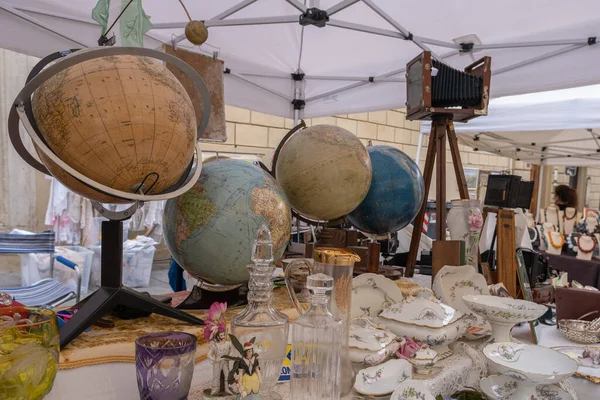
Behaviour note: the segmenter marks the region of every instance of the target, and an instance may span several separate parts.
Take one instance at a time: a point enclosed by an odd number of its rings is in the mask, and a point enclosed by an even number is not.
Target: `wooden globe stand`
[[[75,306],[78,310],[60,330],[60,346],[63,348],[85,330],[105,315],[115,310],[129,309],[148,314],[154,313],[198,325],[203,325],[204,321],[185,312],[176,309],[153,298],[122,285],[123,239],[123,222],[119,220],[102,221],[101,256],[101,286],[98,290]]]

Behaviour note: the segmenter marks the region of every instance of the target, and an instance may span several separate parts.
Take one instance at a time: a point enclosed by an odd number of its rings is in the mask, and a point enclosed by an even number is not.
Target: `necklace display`
[[[590,253],[594,251],[597,245],[595,238],[586,235],[582,235],[578,237],[577,242],[577,246],[579,250],[580,251],[584,253]],[[582,247],[582,237],[584,240],[589,239],[591,242],[591,248],[586,248]]]
[[[551,246],[557,249],[561,248],[564,244],[564,237],[562,233],[558,232],[548,232],[548,238]],[[553,238],[554,234],[558,234],[560,239],[560,243],[556,243]]]
[[[560,217],[559,208],[554,205],[548,205],[544,210],[544,212],[545,222],[549,222],[548,217],[548,210],[550,209],[554,209],[554,213],[556,214],[556,224],[558,224]]]
[[[574,219],[577,215],[578,213],[576,209],[574,209],[574,212],[572,216],[570,218],[567,214],[567,209],[565,209],[564,213],[564,217],[566,221],[570,221]]]

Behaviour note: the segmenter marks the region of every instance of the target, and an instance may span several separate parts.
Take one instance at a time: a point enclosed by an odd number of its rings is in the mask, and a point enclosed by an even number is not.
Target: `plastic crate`
[[[77,277],[75,271],[55,261],[53,265],[54,271],[54,276],[51,276],[50,261],[50,254],[41,254],[23,254],[20,256],[21,262],[21,286],[28,286],[32,285],[40,280],[48,278],[53,278],[66,285],[75,292],[77,291]],[[87,294],[90,280],[91,270],[91,266],[94,253],[85,247],[77,246],[62,246],[55,249],[55,255],[60,255],[77,264],[81,269],[82,278],[81,289],[81,295]]]
[[[141,287],[148,287],[150,284],[153,260],[156,249],[153,245],[147,247],[130,249],[123,251],[123,276],[122,281],[123,285],[134,288]],[[101,279],[101,246],[88,246],[94,255],[91,267],[91,281],[90,283],[92,287],[99,287]]]

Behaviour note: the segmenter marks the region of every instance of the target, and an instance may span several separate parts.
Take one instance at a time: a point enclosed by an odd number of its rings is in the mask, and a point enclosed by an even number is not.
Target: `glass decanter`
[[[307,288],[312,291],[311,304],[308,310],[292,323],[291,396],[292,400],[340,399],[341,393],[341,357],[344,347],[344,330],[343,321],[332,314],[328,308],[329,297],[327,293],[333,289],[334,282],[333,277],[320,273],[307,277]]]
[[[273,262],[273,249],[270,232],[265,224],[257,231],[252,249],[252,264],[248,266],[250,274],[248,298],[248,305],[242,312],[234,316],[231,321],[231,333],[238,339],[244,350],[244,354],[239,355],[243,358],[253,354],[257,356],[258,366],[254,368],[258,376],[257,381],[254,371],[243,371],[248,377],[240,377],[239,382],[246,396],[253,394],[253,399],[281,399],[280,395],[273,391],[278,380],[286,354],[288,339],[289,317],[278,311],[273,305],[273,273],[275,269]],[[253,362],[256,366],[256,358]]]

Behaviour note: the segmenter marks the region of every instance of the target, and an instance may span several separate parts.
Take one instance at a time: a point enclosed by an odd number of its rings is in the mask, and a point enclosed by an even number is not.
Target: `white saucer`
[[[360,394],[372,396],[390,395],[399,384],[412,377],[412,366],[408,361],[404,360],[393,359],[381,364],[361,370],[357,373],[354,388]]]
[[[390,399],[391,400],[436,400],[424,383],[420,381],[409,379],[399,384],[394,391]]]
[[[531,400],[529,399],[521,399],[513,398],[512,396],[517,390],[519,386],[519,381],[508,376],[502,375],[491,375],[490,377],[484,378],[480,381],[480,388],[489,400]],[[536,398],[533,400],[573,400],[573,397],[568,393],[556,385],[541,385],[536,388],[537,394]]]

